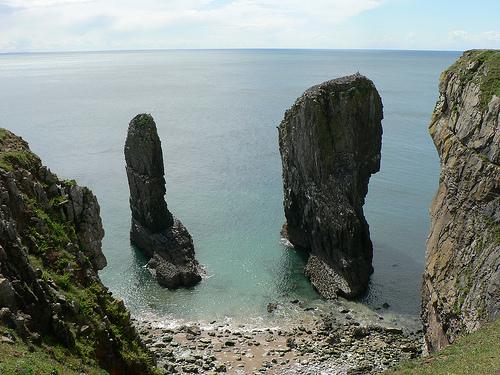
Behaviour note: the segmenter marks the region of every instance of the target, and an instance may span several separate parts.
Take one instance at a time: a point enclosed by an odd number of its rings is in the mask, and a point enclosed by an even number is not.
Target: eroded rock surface
[[[439,187],[430,209],[432,224],[427,244],[427,257],[422,289],[422,316],[427,344],[430,350],[438,350],[450,343],[462,332],[470,332],[479,328],[482,324],[499,316],[500,252],[500,131],[499,123],[500,109],[500,51],[467,51],[458,61],[442,74],[439,89],[439,97],[434,111],[429,130],[441,159],[441,171]]]
[[[101,242],[104,235],[97,199],[88,188],[79,186],[72,180],[61,180],[46,167],[42,165],[40,159],[31,152],[26,142],[5,129],[0,129],[0,337],[12,343],[16,336],[35,350],[53,352],[63,347],[76,357],[81,359],[81,363],[66,362],[68,371],[88,372],[87,365],[96,363],[110,373],[131,374],[152,374],[154,360],[143,346],[130,321],[130,316],[122,301],[114,299],[101,282],[97,272],[107,264],[101,248]]]
[[[147,265],[155,274],[159,284],[172,289],[183,286],[193,286],[201,280],[199,265],[196,260],[192,238],[181,222],[172,215],[168,209],[164,196],[166,192],[165,186],[163,157],[161,143],[157,133],[156,125],[151,115],[139,114],[130,122],[125,147],[126,170],[130,189],[130,205],[132,213],[131,236],[131,241],[151,258]]]
[[[282,160],[284,189],[284,206],[286,221],[283,233],[294,246],[307,250],[311,253],[306,268],[306,274],[320,293],[327,298],[335,298],[338,293],[350,298],[356,296],[365,291],[372,271],[372,245],[369,234],[369,228],[362,212],[370,175],[379,171],[382,129],[381,122],[383,116],[381,99],[373,83],[364,76],[357,74],[326,82],[308,89],[287,112],[279,128],[279,143]]]

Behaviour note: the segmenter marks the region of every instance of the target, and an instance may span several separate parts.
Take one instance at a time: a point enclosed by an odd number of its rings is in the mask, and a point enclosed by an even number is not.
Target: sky
[[[118,50],[151,49],[246,48],[368,49],[463,50],[474,48],[500,48],[500,0],[134,0],[0,0],[0,52]]]

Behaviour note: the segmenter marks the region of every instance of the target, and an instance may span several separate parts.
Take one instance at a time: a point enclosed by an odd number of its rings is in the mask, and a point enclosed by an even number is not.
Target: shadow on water
[[[278,293],[280,297],[284,298],[296,297],[301,296],[307,300],[318,298],[320,297],[304,276],[304,268],[308,258],[308,254],[306,252],[290,247],[283,245],[283,253],[278,263],[275,267],[277,272],[276,287]]]
[[[306,304],[310,302],[329,304],[332,302],[323,299],[304,275],[304,268],[310,254],[306,251],[280,243],[280,252],[276,262],[264,262],[260,265],[270,277],[265,293],[248,290],[246,295],[241,295],[239,300],[234,300],[232,296],[234,292],[230,281],[213,279],[213,274],[208,273],[200,284],[188,289],[168,290],[159,286],[146,266],[148,259],[141,250],[131,243],[130,250],[133,261],[127,272],[129,299],[136,310],[143,311],[145,306],[157,312],[179,316],[184,312],[188,316],[194,313],[197,317],[206,316],[216,317],[245,315],[245,309],[238,311],[235,305],[239,307],[254,302],[260,314],[265,314],[267,304],[271,302],[289,302],[293,300],[299,300]],[[401,302],[399,297],[402,289],[416,289],[410,292],[417,294],[420,284],[421,273],[413,266],[414,260],[391,245],[390,241],[380,243],[374,242],[374,272],[371,276],[367,291],[353,301],[362,303],[375,310],[388,309],[395,314],[412,314],[419,309],[419,300]],[[217,295],[226,305],[211,306],[202,301],[206,295],[211,296]],[[202,306],[208,309],[204,312],[195,307],[193,313],[193,302],[196,300],[200,301]],[[244,272],[245,265],[236,263],[236,275]]]
[[[357,300],[374,309],[380,309],[384,304],[388,304],[391,311],[396,313],[405,314],[415,314],[415,312],[420,310],[420,287],[423,269],[423,264],[419,267],[414,265],[417,263],[414,258],[401,251],[389,243],[378,243],[374,242],[374,257],[373,262],[374,272],[371,276],[367,292]],[[401,300],[400,296],[403,291],[418,297],[410,300]]]

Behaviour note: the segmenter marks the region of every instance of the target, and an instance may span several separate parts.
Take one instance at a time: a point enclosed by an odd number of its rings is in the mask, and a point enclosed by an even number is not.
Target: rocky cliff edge
[[[60,360],[67,373],[80,373],[91,368],[99,367],[113,374],[151,374],[156,372],[153,358],[143,346],[130,322],[130,314],[125,308],[122,301],[114,299],[100,281],[97,271],[106,265],[106,260],[101,250],[101,241],[104,236],[97,199],[88,188],[79,186],[72,180],[61,180],[46,167],[42,165],[40,159],[31,152],[26,142],[7,130],[0,129],[0,335],[2,345],[17,345],[14,341],[21,342],[33,353],[45,353],[48,357],[57,359],[56,353],[62,353]],[[13,359],[4,357],[0,362],[0,372],[7,371],[8,361]],[[37,363],[30,363],[28,367],[37,372]],[[69,358],[78,358],[76,364]]]
[[[441,164],[441,172],[438,190],[431,205],[431,230],[427,244],[427,256],[422,288],[422,316],[427,345],[430,350],[438,350],[454,341],[458,334],[474,331],[488,321],[493,320],[499,316],[500,298],[499,292],[500,276],[500,51],[484,50],[466,51],[461,58],[441,75],[439,87],[439,97],[432,118],[429,130],[439,155]]]

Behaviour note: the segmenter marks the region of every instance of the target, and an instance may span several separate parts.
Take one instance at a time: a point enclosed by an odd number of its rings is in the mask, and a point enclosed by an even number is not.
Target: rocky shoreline
[[[380,373],[400,362],[420,355],[423,344],[422,332],[418,325],[405,325],[395,319],[384,318],[384,313],[360,311],[352,308],[355,304],[333,301],[328,310],[312,307],[303,307],[300,319],[296,317],[288,319],[276,319],[276,324],[264,325],[244,324],[224,321],[198,322],[170,325],[163,320],[137,317],[133,320],[139,334],[149,349],[155,354],[159,368],[166,373],[193,373],[214,374],[219,373],[242,374],[357,374]],[[279,314],[281,307],[278,303],[276,310],[269,314]],[[300,301],[291,301],[290,304],[300,305]]]

